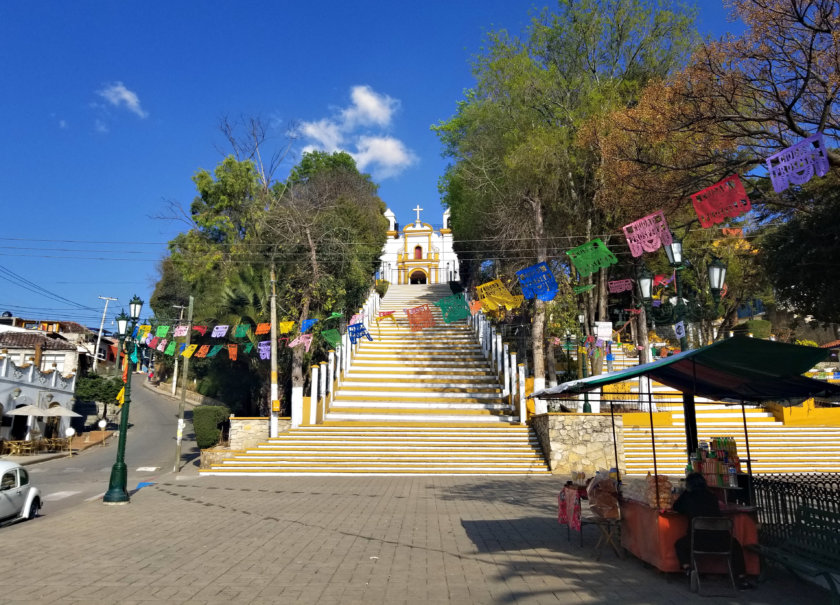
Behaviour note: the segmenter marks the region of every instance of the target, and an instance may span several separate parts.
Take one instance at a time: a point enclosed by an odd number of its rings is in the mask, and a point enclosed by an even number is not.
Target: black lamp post
[[[571,373],[571,333],[568,329],[565,334],[566,340],[566,346],[567,368],[567,380]]]
[[[585,313],[579,313],[578,317],[581,329],[581,336],[580,341],[578,344],[578,355],[582,360],[582,377],[587,379],[588,375],[586,348],[582,343],[585,343]],[[583,413],[591,413],[591,406],[588,397],[588,392],[584,392],[584,398]]]
[[[103,503],[112,505],[129,503],[129,496],[127,490],[127,468],[124,460],[126,436],[128,424],[130,401],[130,389],[132,372],[128,370],[126,379],[120,423],[118,446],[116,460],[111,471],[109,487],[103,498]],[[144,302],[135,295],[130,302],[130,312],[131,326],[129,332],[128,325],[129,318],[124,311],[116,318],[118,327],[120,344],[124,341],[129,333],[135,329]],[[132,340],[133,344],[132,353],[137,353],[137,340]],[[128,347],[126,347],[126,364],[131,363]]]
[[[672,234],[672,240],[671,244],[664,246],[669,263],[674,268],[675,274],[675,283],[677,299],[676,308],[676,321],[678,322],[684,322],[685,316],[685,305],[682,296],[682,292],[680,274],[683,268],[682,241]],[[688,345],[684,324],[683,325],[682,337],[680,335],[680,348],[682,352],[688,350]]]

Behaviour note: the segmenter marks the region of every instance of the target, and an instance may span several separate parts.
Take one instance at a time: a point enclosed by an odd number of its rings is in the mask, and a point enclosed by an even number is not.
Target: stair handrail
[[[468,322],[480,344],[484,355],[497,378],[503,385],[503,397],[508,398],[510,405],[518,415],[520,424],[526,424],[527,418],[527,409],[525,401],[525,371],[524,364],[516,364],[516,353],[510,350],[510,344],[503,342],[501,333],[496,328],[482,309],[468,317]],[[465,299],[468,305],[473,301],[469,293],[465,292]]]

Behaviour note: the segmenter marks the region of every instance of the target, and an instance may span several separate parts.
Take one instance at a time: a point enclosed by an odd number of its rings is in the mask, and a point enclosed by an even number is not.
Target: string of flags
[[[463,293],[445,297],[433,304],[440,309],[445,324],[469,318],[482,310],[516,309],[526,300],[536,299],[547,302],[553,300],[558,292],[558,283],[547,263],[541,262],[515,272],[523,294],[515,295],[497,278],[476,287],[477,300],[468,302]],[[822,133],[817,133],[767,158],[766,162],[774,190],[780,193],[792,185],[804,185],[815,175],[824,177],[830,169]],[[187,336],[190,325],[157,326],[152,336],[152,325],[139,325],[131,335],[142,344],[170,356],[212,358],[225,350],[230,360],[236,360],[240,352],[250,354],[254,349],[253,342],[214,344],[178,344],[174,339]],[[739,176],[735,174],[691,195],[691,202],[703,229],[710,228],[728,218],[736,218],[751,210],[751,203]],[[632,257],[638,257],[672,243],[672,235],[661,209],[622,227]],[[582,278],[619,262],[615,255],[599,237],[565,252]],[[319,335],[332,347],[340,346],[342,335],[338,329],[323,327],[328,321],[343,317],[343,313],[333,312],[325,319],[312,318],[301,321],[298,334],[292,340],[288,335],[277,339],[291,349],[302,345],[309,352],[314,336],[310,331],[320,321],[322,328]],[[233,338],[249,338],[252,328],[255,337],[271,333],[271,323],[264,322],[254,325],[243,323],[233,326],[226,324],[212,326],[196,325],[190,328],[204,338],[209,333],[210,339]],[[418,331],[435,326],[436,322],[430,304],[425,304],[404,310],[411,331]],[[363,322],[364,312],[351,316],[347,330],[352,343],[374,339]],[[634,281],[630,278],[608,281],[608,291],[614,294],[632,290]],[[262,360],[270,358],[271,339],[256,342],[256,351]],[[379,311],[373,319],[379,327],[382,321],[390,321],[399,326],[393,311]],[[297,322],[282,321],[277,324],[278,334],[291,334]],[[674,276],[656,275],[654,285],[666,285],[674,281]],[[576,294],[585,293],[596,286],[591,284],[572,286]],[[723,229],[724,236],[742,237],[741,229]]]

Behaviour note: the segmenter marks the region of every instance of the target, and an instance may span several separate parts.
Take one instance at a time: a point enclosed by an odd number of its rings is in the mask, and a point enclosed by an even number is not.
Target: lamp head
[[[637,281],[639,288],[641,297],[646,304],[650,304],[652,297],[652,290],[654,277],[652,273],[643,265],[637,276]]]
[[[674,267],[682,265],[683,261],[682,241],[676,237],[672,232],[671,234],[672,240],[671,244],[664,246],[665,251],[670,265]]]
[[[725,282],[727,267],[719,258],[714,258],[708,267],[708,274],[711,292],[715,302],[719,302],[721,292]]]
[[[130,316],[133,321],[137,321],[139,319],[144,302],[136,295],[129,301],[130,312]]]
[[[127,329],[129,318],[126,314],[124,308],[116,318],[118,333],[120,337],[125,337]]]

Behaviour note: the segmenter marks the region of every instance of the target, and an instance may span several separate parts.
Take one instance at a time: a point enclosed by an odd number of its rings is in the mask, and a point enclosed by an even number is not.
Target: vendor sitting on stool
[[[691,521],[696,517],[721,517],[721,512],[717,497],[709,490],[705,479],[701,473],[693,472],[686,477],[686,491],[682,493],[673,506],[674,510],[688,517],[689,521],[689,533],[675,542],[676,554],[682,568],[688,572],[691,558]],[[730,547],[732,554],[732,569],[737,579],[738,587],[742,589],[752,588],[751,584],[746,579],[743,553],[740,543],[732,536]],[[727,532],[705,530],[699,530],[695,533],[698,550],[718,550],[721,545],[720,540],[728,537]]]

